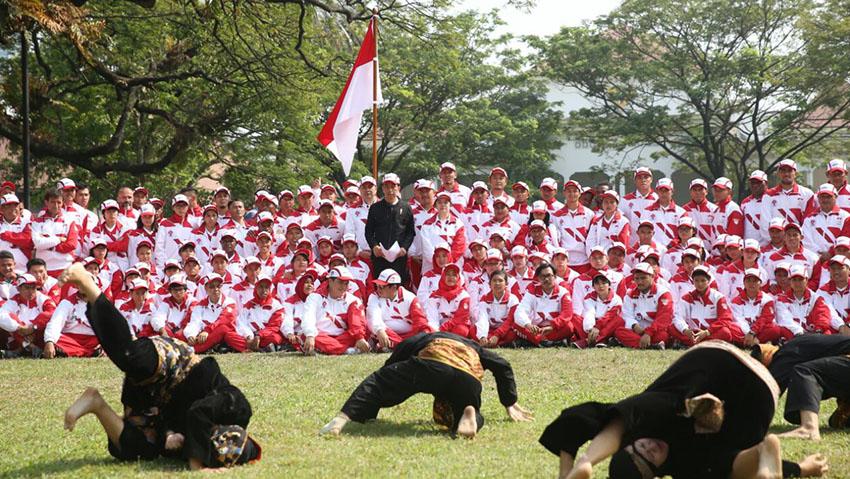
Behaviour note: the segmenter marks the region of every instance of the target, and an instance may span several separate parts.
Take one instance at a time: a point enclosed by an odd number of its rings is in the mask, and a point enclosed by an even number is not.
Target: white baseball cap
[[[373,283],[380,286],[393,285],[400,285],[402,281],[400,276],[397,272],[392,269],[384,269],[380,274],[378,278],[373,281]]]

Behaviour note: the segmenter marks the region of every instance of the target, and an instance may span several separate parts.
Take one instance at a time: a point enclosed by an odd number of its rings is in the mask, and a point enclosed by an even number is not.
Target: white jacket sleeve
[[[588,285],[590,284],[583,280],[577,280],[573,283],[572,294],[572,298],[573,313],[581,316],[584,311],[584,300],[588,293]]]
[[[529,293],[526,293],[515,310],[515,323],[517,326],[525,328],[532,323],[531,316],[533,309],[534,311],[535,296]]]
[[[487,304],[482,302],[479,302],[477,309],[473,317],[475,321],[476,335],[478,339],[483,339],[489,337],[489,308]]]
[[[302,319],[302,331],[305,337],[315,337],[318,335],[317,322],[318,318],[317,317],[321,296],[315,293],[311,293],[306,300],[304,310],[304,315]]]
[[[730,301],[729,303],[735,322],[740,328],[744,335],[750,333],[751,329],[749,324],[746,320],[744,311],[743,306]]]
[[[582,316],[582,327],[585,332],[589,331],[595,327],[597,318],[596,317],[595,305],[592,299],[589,298],[582,301],[582,313],[580,313]],[[609,293],[613,295],[613,292]]]
[[[203,308],[197,307],[193,309],[190,319],[183,332],[185,337],[189,338],[197,336],[203,329]]]
[[[628,296],[623,299],[623,303],[622,314],[624,322],[624,327],[631,330],[636,323],[637,325],[637,319],[635,316],[634,306],[634,302]]]
[[[167,320],[169,309],[168,305],[162,300],[152,314],[150,323],[153,330],[158,332],[165,327]]]
[[[158,228],[155,238],[154,259],[156,265],[159,270],[163,270],[164,265],[167,260],[166,255],[167,254],[165,245],[166,237],[166,228]]]
[[[285,336],[289,336],[294,334],[294,305],[288,302],[284,302],[283,307],[282,320],[280,329],[281,333]]]
[[[39,230],[33,229],[31,237],[35,250],[46,250],[56,246],[61,242],[59,237],[55,235],[51,234],[44,234]]]
[[[62,300],[53,313],[50,319],[45,326],[44,337],[44,341],[45,343],[49,342],[56,343],[60,337],[64,326],[74,307],[73,304],[66,300]]]
[[[386,329],[386,325],[382,316],[382,309],[380,305],[380,298],[375,294],[371,294],[368,299],[368,304],[366,310],[366,314],[367,326],[370,331],[375,334]]]
[[[674,310],[674,314],[672,322],[673,326],[681,333],[683,333],[689,328],[687,320],[690,312],[689,304],[685,301],[679,300],[675,305]]]
[[[787,303],[783,301],[775,301],[776,317],[776,324],[787,329],[792,332],[795,336],[804,333],[803,327],[794,321],[793,316]]]
[[[836,331],[845,324],[841,318],[839,314],[834,307],[829,296],[818,290],[816,293],[816,295],[821,297],[828,308],[830,312],[830,326]]]
[[[239,313],[236,322],[236,333],[243,337],[250,339],[254,337],[253,329],[250,324],[250,319],[251,311],[243,308],[242,308]]]
[[[17,321],[11,316],[17,312],[16,303],[13,301],[9,300],[0,307],[0,329],[4,330],[10,333],[14,333],[18,329],[19,325]]]
[[[425,304],[425,311],[426,315],[430,328],[434,331],[440,331],[439,309],[437,304],[438,300],[429,298],[429,300],[421,304]]]

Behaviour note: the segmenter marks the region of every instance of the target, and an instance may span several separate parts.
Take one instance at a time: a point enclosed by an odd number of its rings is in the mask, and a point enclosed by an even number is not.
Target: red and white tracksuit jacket
[[[763,228],[764,222],[762,218],[763,208],[763,197],[758,199],[751,195],[744,198],[740,205],[744,223],[744,238],[756,239],[762,245],[769,243],[769,232]]]
[[[374,293],[369,296],[366,312],[366,321],[369,331],[374,335],[381,331],[385,331],[392,342],[397,343],[417,333],[431,331],[425,312],[415,294],[400,286],[397,295],[391,299],[383,298]]]
[[[6,250],[11,252],[15,261],[16,269],[24,269],[32,251],[32,244],[28,227],[29,222],[19,217],[12,222],[7,222],[0,214],[0,250]]]
[[[718,207],[713,203],[706,200],[698,204],[691,200],[682,207],[692,219],[693,218],[697,228],[697,236],[709,245],[712,245],[717,235],[716,228],[717,222],[716,217],[718,214]]]
[[[126,319],[134,338],[147,337],[157,334],[151,325],[155,306],[152,298],[147,298],[140,308],[136,307],[135,303],[132,299],[122,304],[119,310]]]
[[[430,328],[434,331],[445,331],[454,333],[464,337],[468,337],[472,327],[471,320],[471,302],[469,293],[463,289],[457,296],[450,301],[434,292],[425,304],[425,310]]]
[[[651,190],[645,195],[641,194],[636,190],[623,196],[619,203],[619,209],[629,221],[631,231],[636,232],[640,221],[646,217],[648,207],[659,200],[656,191]],[[632,241],[636,240],[637,236],[633,234]],[[624,245],[629,246],[629,243],[624,243]]]
[[[509,208],[511,217],[516,223],[522,225],[527,223],[531,213],[531,209],[527,202],[523,203],[514,202],[512,206]]]
[[[156,307],[151,319],[151,326],[154,331],[158,332],[165,329],[169,336],[174,336],[176,332],[181,332],[188,322],[190,318],[192,302],[187,293],[182,303],[177,303],[173,297],[169,296],[164,298]],[[182,337],[182,334],[176,337]]]
[[[732,201],[731,197],[722,202],[715,203],[717,210],[715,217],[714,230],[717,235],[723,234],[734,235],[744,238],[744,221],[743,214],[739,205]]]
[[[216,304],[207,297],[197,303],[192,309],[189,321],[183,332],[186,338],[197,337],[201,332],[205,332],[209,335],[204,343],[193,345],[196,352],[202,352],[224,341],[227,333],[235,330],[237,306],[233,299],[222,294],[220,299]]]
[[[744,336],[740,328],[734,321],[731,309],[724,295],[715,289],[711,288],[702,293],[694,289],[684,295],[675,307],[674,316],[670,333],[674,338],[689,345],[693,342],[684,334],[686,330],[708,330],[710,334],[709,338],[723,340],[730,342],[740,343]]]
[[[830,326],[836,333],[840,327],[848,323],[848,316],[850,313],[850,287],[838,288],[833,281],[829,281],[817,290],[817,295],[823,299],[830,312]]]
[[[474,203],[465,209],[463,214],[460,215],[465,226],[464,230],[467,238],[468,243],[476,239],[482,239],[486,244],[490,238],[484,238],[484,233],[483,226],[492,216],[493,212],[486,203],[479,205]]]
[[[200,264],[203,265],[210,262],[213,251],[221,249],[220,240],[220,229],[217,223],[212,231],[203,226],[196,228],[191,231],[191,236],[195,243],[195,254]]]
[[[807,288],[802,298],[797,298],[791,291],[780,296],[776,304],[776,322],[780,328],[784,329],[783,336],[789,334],[794,336],[808,332],[831,333],[831,318],[830,311],[823,298]]]
[[[652,239],[649,244],[644,245],[638,242],[627,248],[626,257],[626,264],[632,267],[638,263],[637,256],[638,249],[642,246],[648,246],[659,253],[660,258],[665,256],[667,250],[663,243],[659,243]],[[667,271],[668,275],[669,271]]]
[[[592,284],[593,277],[601,271],[592,268],[577,278],[572,284],[572,303],[575,315],[583,315],[585,298],[591,293],[594,292]],[[606,267],[608,279],[611,281],[610,286],[611,295],[615,295],[620,283],[624,278],[624,274],[614,271],[607,271]]]
[[[422,273],[425,274],[433,269],[433,257],[436,246],[444,242],[450,245],[449,262],[457,262],[466,252],[467,239],[464,223],[457,217],[452,214],[445,220],[441,219],[435,214],[424,222],[414,241],[422,258]]]
[[[750,299],[745,292],[735,297],[730,305],[736,322],[744,335],[751,333],[762,343],[776,342],[781,336],[779,327],[776,323],[776,306],[774,296],[766,292],[760,292],[756,298]]]
[[[606,249],[614,242],[620,242],[625,245],[630,245],[631,229],[629,221],[620,211],[616,211],[611,218],[606,218],[604,214],[596,217],[592,220],[585,247],[586,255],[589,257],[592,248],[596,246],[601,246]]]
[[[644,333],[650,336],[652,344],[667,340],[667,332],[672,322],[674,313],[674,305],[672,295],[668,289],[655,283],[646,292],[642,292],[636,287],[629,290],[623,298],[623,327],[617,330],[615,334],[618,340],[626,346],[631,347],[637,347],[641,337],[631,329],[636,324],[645,329]]]
[[[485,338],[496,335],[499,339],[499,344],[505,344],[514,340],[516,336],[512,332],[510,328],[511,320],[515,313],[516,308],[519,304],[519,299],[511,291],[506,289],[501,298],[495,298],[494,294],[490,292],[483,296],[479,302],[475,313],[474,338],[479,340]]]
[[[551,216],[551,221],[556,227],[559,233],[559,241],[560,247],[566,249],[569,255],[569,264],[572,266],[582,266],[588,264],[588,258],[586,246],[591,224],[596,214],[591,209],[579,204],[575,210],[571,210],[566,205]]]
[[[368,243],[365,238],[365,227],[368,215],[369,205],[364,205],[354,208],[349,208],[346,213],[344,228],[344,234],[354,234],[360,250],[370,250]]]
[[[574,316],[570,289],[562,284],[556,284],[550,293],[546,293],[539,284],[534,284],[528,290],[521,300],[515,311],[514,319],[515,326],[514,331],[520,336],[536,344],[543,340],[554,340],[569,339],[577,330],[577,322]],[[554,329],[546,336],[535,335],[533,336],[526,332],[525,328],[532,324],[541,328],[550,326]]]
[[[767,278],[773,278],[776,265],[781,262],[787,262],[792,265],[801,265],[805,267],[808,273],[809,280],[820,280],[812,274],[816,271],[814,267],[818,262],[820,257],[817,254],[801,245],[798,251],[793,253],[784,246],[780,249],[770,255],[764,263],[764,267],[768,274]]]
[[[509,214],[504,220],[498,221],[493,218],[491,218],[482,224],[482,230],[480,239],[488,241],[492,234],[496,233],[500,233],[510,247],[515,244],[521,226],[510,218]]]
[[[334,299],[326,295],[315,293],[310,294],[307,298],[302,326],[303,334],[308,337],[314,337],[321,333],[332,336],[338,336],[350,331],[354,334],[359,334],[363,339],[364,314],[362,301],[353,294],[347,292],[339,299]]]
[[[48,270],[52,276],[56,276],[73,262],[79,239],[79,226],[61,213],[55,217],[50,218],[46,215],[35,218],[30,225],[31,238],[34,249],[33,254],[45,261]],[[66,237],[64,241],[60,240],[60,236]]]
[[[622,299],[611,290],[607,300],[602,300],[594,290],[588,293],[582,302],[582,329],[585,334],[595,327],[601,332],[597,338],[597,342],[602,342],[611,337],[616,329],[622,325],[622,321],[618,319],[622,312],[623,303]]]
[[[122,236],[116,241],[107,243],[107,248],[109,252],[117,255],[120,260],[122,254],[126,265],[118,264],[123,268],[136,264],[139,260],[137,254],[138,245],[143,241],[148,240],[155,248],[156,242],[156,234],[152,231],[143,228],[141,229],[134,229],[124,232]],[[173,257],[178,259],[178,256]]]
[[[110,229],[104,222],[96,226],[89,232],[86,240],[85,253],[83,256],[87,256],[90,249],[97,240],[102,240],[106,242],[108,250],[110,243],[114,243],[120,240],[127,232],[132,230],[131,228],[122,224],[118,220]],[[106,258],[118,264],[123,270],[128,267],[126,247],[123,251],[108,251]]]
[[[156,264],[159,269],[163,268],[166,261],[171,258],[179,258],[179,248],[183,244],[195,238],[192,234],[193,227],[187,218],[181,218],[176,215],[175,215],[161,221],[158,228],[155,239],[154,258]],[[135,255],[135,250],[130,251],[128,246],[128,255]]]
[[[298,296],[293,295],[283,302],[283,315],[281,327],[281,333],[286,337],[293,335],[302,335],[302,330],[301,326],[304,315],[306,301],[302,301]]]
[[[734,298],[743,292],[744,284],[744,274],[747,267],[744,267],[743,260],[739,260],[732,263],[721,265],[718,269],[716,275],[718,285],[718,289],[726,298]],[[753,267],[762,271],[763,279],[768,277],[766,271],[757,264]]]
[[[455,182],[452,190],[442,185],[437,189],[437,193],[446,191],[451,197],[451,201],[455,214],[459,214],[464,212],[468,204],[471,193],[471,189],[468,187]]]
[[[767,233],[770,220],[775,217],[781,217],[790,222],[802,225],[806,214],[817,206],[817,200],[812,190],[800,185],[796,184],[791,188],[785,191],[780,185],[768,189],[765,193],[762,200],[763,209],[762,212],[762,228]]]
[[[654,233],[653,240],[660,244],[669,245],[678,239],[678,222],[682,217],[687,216],[687,212],[682,207],[677,205],[672,201],[665,207],[657,201],[647,206],[643,212],[641,218],[651,221],[654,226]],[[638,235],[634,235],[636,239]]]
[[[35,331],[44,331],[46,325],[50,319],[56,308],[55,303],[46,295],[40,292],[36,291],[35,295],[31,300],[27,301],[22,298],[20,294],[16,294],[6,301],[0,307],[0,329],[4,330],[9,333],[16,333],[18,328],[32,325]]]
[[[334,251],[340,251],[342,240],[344,233],[344,223],[340,222],[336,216],[333,216],[330,223],[324,226],[319,218],[307,224],[303,229],[304,236],[312,241],[314,248],[314,253],[318,256],[318,250],[317,246],[319,238],[323,236],[330,237],[333,245]]]
[[[45,326],[44,335],[44,343],[52,342],[69,356],[74,357],[91,356],[98,346],[99,342],[92,329],[86,316],[87,303],[76,294],[62,300],[57,306],[52,316]]]
[[[840,208],[836,205],[828,214],[819,209],[815,212],[810,213],[804,220],[802,224],[803,244],[806,248],[816,253],[822,253],[831,251],[836,239],[841,236],[850,236],[850,213]]]
[[[507,271],[507,275],[512,278],[515,283],[514,289],[510,292],[514,294],[519,298],[523,297],[531,285],[535,282],[534,275],[534,271],[531,266],[527,266],[525,272],[523,273],[518,272],[515,268]]]
[[[282,303],[270,294],[264,300],[254,297],[241,307],[236,323],[236,332],[241,341],[236,341],[234,349],[244,351],[248,350],[246,339],[259,338],[259,347],[263,348],[273,344],[280,344],[283,340],[281,333],[284,309]]]
[[[469,294],[470,298],[470,306],[473,313],[476,311],[477,304],[490,290],[490,277],[485,270],[482,273],[467,283],[466,290]],[[515,281],[512,277],[508,276],[507,281],[507,289],[512,292],[516,287]]]

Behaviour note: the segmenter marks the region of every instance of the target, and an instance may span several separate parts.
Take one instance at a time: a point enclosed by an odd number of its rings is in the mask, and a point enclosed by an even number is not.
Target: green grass
[[[318,429],[334,415],[355,386],[386,359],[386,355],[334,358],[263,354],[217,356],[230,381],[242,388],[255,411],[250,430],[263,446],[264,458],[259,464],[236,468],[226,474],[238,477],[411,477],[434,478],[489,477],[556,477],[557,460],[536,443],[541,431],[566,406],[588,400],[612,401],[640,391],[678,356],[678,352],[550,349],[502,351],[516,371],[520,403],[534,411],[537,420],[530,423],[510,423],[498,400],[492,375],[486,375],[482,411],[488,423],[474,441],[452,440],[430,423],[430,397],[420,395],[395,408],[383,411],[375,424],[349,424],[341,438],[318,438]],[[112,406],[119,411],[120,375],[108,359],[63,359],[50,361],[17,360],[0,362],[0,477],[62,476],[67,477],[158,477],[191,476],[180,462],[166,461],[123,463],[112,460],[106,449],[105,436],[93,415],[82,419],[72,434],[61,429],[64,410],[87,386],[97,387]],[[850,434],[825,430],[821,444],[792,440],[782,442],[786,457],[798,459],[817,450],[828,455],[832,477],[850,477]],[[790,428],[781,418],[781,405],[773,424],[775,433]],[[822,424],[834,408],[834,400],[823,405]],[[596,477],[607,477],[605,467],[598,467]]]

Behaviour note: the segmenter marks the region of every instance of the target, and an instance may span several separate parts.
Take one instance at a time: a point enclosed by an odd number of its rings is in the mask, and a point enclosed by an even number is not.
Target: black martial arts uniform
[[[756,445],[764,439],[773,416],[779,390],[764,368],[733,347],[716,341],[708,341],[688,350],[643,392],[616,403],[587,402],[564,410],[558,418],[546,428],[539,441],[548,450],[557,456],[563,451],[575,457],[579,448],[598,434],[614,419],[620,418],[624,425],[621,448],[641,438],[662,439],[669,447],[668,458],[657,473],[678,478],[724,478],[730,475],[735,457],[741,451]],[[723,402],[724,417],[718,431],[709,433],[696,433],[694,418],[686,417],[685,400],[707,393],[713,394]],[[792,463],[782,463],[790,477],[799,473],[799,467]]]
[[[800,424],[800,410],[819,412],[820,401],[835,397],[843,401],[850,398],[850,337],[835,335],[809,334],[795,337],[784,344],[774,354],[767,368],[776,380],[782,393],[787,389],[787,395],[784,416],[786,420],[793,424]]]
[[[466,406],[475,407],[479,430],[483,425],[483,418],[480,413],[483,370],[490,370],[494,375],[501,404],[507,407],[516,403],[517,395],[513,372],[509,363],[497,354],[484,348],[472,341],[454,334],[443,332],[418,334],[406,339],[397,345],[384,366],[367,377],[354,391],[341,409],[352,421],[361,422],[376,418],[380,409],[397,405],[417,393],[431,394],[439,401],[435,407],[435,421],[439,413],[439,402],[444,403],[451,413],[451,420],[437,420],[455,432]]]
[[[116,458],[125,460],[152,459],[164,452],[165,431],[171,431],[183,434],[185,438],[183,450],[185,457],[207,458],[211,456],[210,424],[247,426],[251,416],[250,404],[238,388],[232,386],[220,370],[215,358],[209,357],[199,360],[189,345],[178,340],[156,336],[134,340],[125,318],[102,293],[87,309],[87,317],[104,351],[113,363],[125,373],[121,402],[132,413],[125,415],[124,427],[118,444],[109,444],[110,453]],[[259,447],[253,448],[249,446],[250,452],[259,454]],[[214,468],[216,463],[204,463]]]

